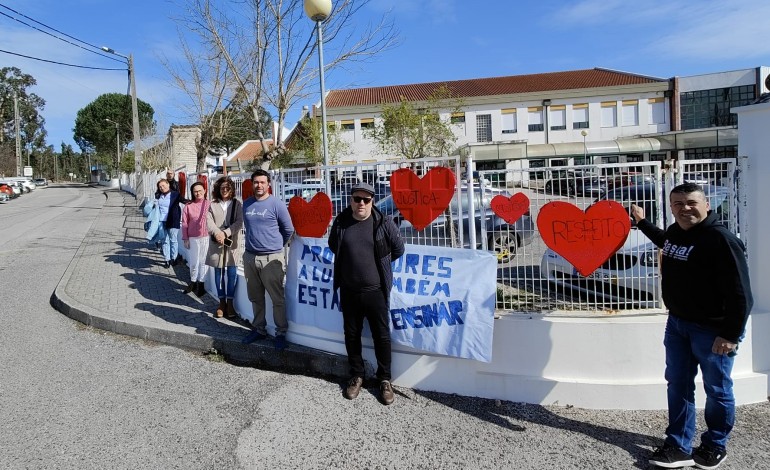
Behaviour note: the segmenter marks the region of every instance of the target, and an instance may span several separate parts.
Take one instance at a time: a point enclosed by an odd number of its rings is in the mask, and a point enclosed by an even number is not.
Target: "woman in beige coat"
[[[212,200],[207,215],[207,231],[212,238],[208,250],[206,264],[214,268],[215,282],[218,297],[220,302],[215,314],[218,319],[225,315],[229,318],[234,318],[236,314],[233,303],[237,280],[237,262],[241,255],[238,248],[240,235],[243,225],[243,216],[242,203],[234,197],[235,185],[229,177],[221,177],[214,184],[212,191]]]

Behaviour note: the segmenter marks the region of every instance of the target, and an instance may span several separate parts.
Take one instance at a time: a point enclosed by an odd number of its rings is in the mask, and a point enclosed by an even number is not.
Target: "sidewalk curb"
[[[70,262],[51,296],[50,304],[57,310],[66,316],[85,325],[123,335],[165,344],[183,349],[206,353],[214,350],[234,364],[281,371],[334,377],[343,379],[348,377],[349,373],[346,356],[331,353],[289,343],[284,351],[277,351],[272,347],[272,343],[264,341],[247,345],[228,339],[193,333],[174,331],[162,328],[123,321],[108,316],[74,299],[66,292],[66,288],[87,244],[88,235],[83,241]],[[106,202],[112,193],[122,193],[117,190],[105,190]],[[100,215],[94,221],[89,230],[99,221]]]

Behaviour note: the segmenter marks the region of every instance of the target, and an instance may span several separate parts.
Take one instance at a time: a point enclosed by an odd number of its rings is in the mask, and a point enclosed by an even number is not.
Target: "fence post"
[[[476,215],[474,200],[473,175],[473,160],[470,154],[466,158],[466,178],[468,205],[469,246],[471,250],[476,250],[475,213]],[[461,248],[463,247],[462,241],[462,218],[463,216],[460,203],[460,214],[461,220],[459,225],[461,236],[460,234]],[[483,198],[483,188],[481,194]],[[459,158],[457,164],[459,167]]]

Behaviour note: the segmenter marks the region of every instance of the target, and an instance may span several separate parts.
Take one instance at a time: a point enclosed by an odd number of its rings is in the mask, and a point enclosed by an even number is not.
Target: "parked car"
[[[21,183],[17,181],[2,181],[1,183],[6,185],[11,188],[13,192],[16,196],[20,196],[21,195],[25,192]]]
[[[45,178],[38,178],[33,180],[36,186],[40,187],[44,187],[48,185],[47,179]]]
[[[638,229],[632,228],[623,246],[594,272],[587,276],[582,275],[562,256],[550,249],[546,250],[541,261],[541,274],[550,282],[558,286],[588,294],[590,301],[607,301],[623,304],[631,304],[643,307],[654,307],[659,300],[658,275],[658,256],[657,247]]]
[[[4,202],[10,200],[11,198],[11,196],[1,188],[0,189],[0,202]]]
[[[692,183],[697,184],[702,186],[705,185],[709,185],[711,182],[709,178],[705,175],[701,173],[695,173],[692,172],[688,173],[683,173],[683,181],[686,183]]]
[[[2,193],[6,195],[8,199],[12,199],[17,197],[18,195],[17,193],[12,186],[6,183],[4,183],[0,182],[0,193]]]
[[[552,172],[552,179],[545,182],[545,193],[556,194],[571,196],[579,196],[599,198],[606,192],[606,184],[595,174],[581,170],[558,170]]]
[[[483,201],[479,189],[474,187],[474,203],[477,213],[475,222],[476,248],[482,247],[482,219],[486,229],[488,249],[497,256],[498,262],[503,263],[510,261],[520,247],[531,243],[535,232],[534,224],[528,212],[511,225],[488,209],[484,211],[481,207],[488,207],[492,198],[499,194],[510,196],[506,191],[494,188],[486,188]],[[405,220],[396,206],[391,195],[376,203],[377,208],[384,213],[392,216],[407,244],[429,245],[459,247],[458,220],[451,220],[444,214],[440,215],[427,227],[420,231],[416,230],[409,221]],[[460,194],[461,206],[463,213],[462,227],[464,238],[463,248],[469,248],[469,218],[467,214],[467,187],[463,187]],[[453,197],[449,207],[453,218],[457,213],[457,197]]]
[[[623,172],[617,175],[608,177],[606,180],[607,189],[610,190],[621,187],[642,185],[643,184],[654,183],[655,179],[653,175],[636,172]]]

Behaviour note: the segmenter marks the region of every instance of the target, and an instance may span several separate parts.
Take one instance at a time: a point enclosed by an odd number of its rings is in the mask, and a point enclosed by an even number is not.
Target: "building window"
[[[511,108],[507,109],[501,109],[502,133],[505,134],[516,133],[517,129],[516,116],[517,116],[515,108]]]
[[[622,103],[622,126],[639,126],[638,115],[638,100],[623,100]]]
[[[588,104],[576,104],[572,106],[572,115],[573,129],[586,129],[589,127],[589,123]]]
[[[643,162],[644,160],[643,155],[637,154],[630,154],[626,156],[626,162],[630,163],[637,162]]]
[[[477,138],[477,142],[492,142],[491,114],[484,114],[482,115],[476,115]]]
[[[340,128],[343,130],[354,130],[354,120],[341,120],[340,123]]]
[[[666,124],[665,103],[665,98],[660,98],[654,98],[648,99],[649,113],[649,124]]]
[[[549,124],[551,130],[566,130],[566,105],[555,105],[550,107],[549,114]]]
[[[563,166],[567,166],[568,164],[568,159],[554,159],[550,160],[550,166],[555,167]]]
[[[531,132],[544,131],[542,107],[529,107],[528,110],[528,130]]]
[[[360,121],[360,125],[361,129],[373,129],[374,127],[374,119],[372,118],[362,118]]]
[[[729,113],[731,108],[748,104],[756,98],[756,91],[754,85],[747,85],[733,87],[680,93],[681,130],[737,125],[737,115]]]
[[[602,163],[609,164],[615,163],[619,163],[619,158],[616,154],[615,156],[606,156],[602,157]]]
[[[541,168],[545,166],[545,159],[530,159],[529,162],[529,168]],[[529,175],[531,180],[545,180],[545,171],[531,171]]]
[[[601,102],[601,127],[617,127],[617,102]]]
[[[453,124],[464,124],[465,122],[465,113],[463,112],[453,112],[450,117],[450,122]]]

